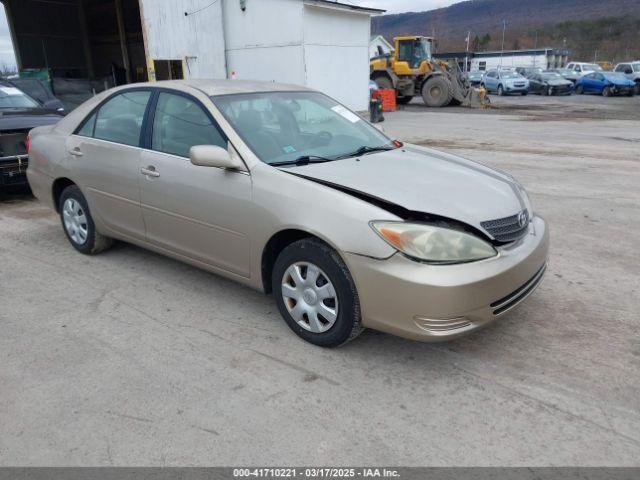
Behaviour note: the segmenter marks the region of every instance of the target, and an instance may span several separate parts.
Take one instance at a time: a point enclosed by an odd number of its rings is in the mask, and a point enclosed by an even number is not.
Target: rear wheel
[[[356,338],[362,331],[359,300],[355,285],[346,265],[335,251],[323,242],[315,239],[302,239],[286,247],[277,258],[272,273],[272,283],[277,304],[281,314],[288,325],[296,334],[305,340],[316,345],[326,347],[336,347]]]
[[[113,242],[110,238],[104,236],[97,232],[86,200],[79,188],[75,185],[71,185],[62,192],[59,203],[59,208],[62,225],[66,235],[73,247],[81,253],[91,255],[99,253],[105,250],[111,246]]]
[[[450,85],[448,80],[442,75],[438,75],[430,78],[424,85],[422,89],[422,96],[426,106],[439,108],[450,104],[452,99],[451,85]]]

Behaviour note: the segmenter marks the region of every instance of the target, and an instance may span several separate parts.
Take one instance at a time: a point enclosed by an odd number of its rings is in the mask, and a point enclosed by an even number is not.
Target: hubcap
[[[328,331],[334,324],[337,319],[338,309],[338,299],[334,287],[329,278],[318,266],[307,262],[298,262],[291,265],[284,273],[281,286],[282,294],[285,306],[292,317],[303,329],[315,333],[322,333]]]
[[[88,229],[87,219],[82,207],[75,199],[69,198],[63,203],[63,220],[66,231],[73,242],[79,245],[83,245],[87,241]]]

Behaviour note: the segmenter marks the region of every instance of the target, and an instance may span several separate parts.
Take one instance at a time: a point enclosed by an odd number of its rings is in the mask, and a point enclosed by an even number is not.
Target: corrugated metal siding
[[[208,4],[200,0],[140,0],[147,45],[148,60],[183,60],[185,78],[226,78],[224,38],[222,20],[222,8],[219,2],[189,16],[185,16],[185,12],[195,12]]]

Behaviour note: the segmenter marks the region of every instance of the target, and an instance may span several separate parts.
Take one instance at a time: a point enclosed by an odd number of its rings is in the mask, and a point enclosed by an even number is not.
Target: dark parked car
[[[545,95],[569,95],[573,92],[574,86],[572,82],[562,77],[560,74],[552,72],[545,72],[541,73],[535,74],[529,78],[530,92]]]
[[[574,70],[563,68],[558,68],[556,69],[550,69],[546,71],[548,72],[552,72],[560,74],[565,79],[570,81],[575,84],[580,77],[582,75]]]
[[[35,100],[16,87],[4,81],[0,81],[0,189],[11,186],[27,185],[26,172],[28,163],[27,146],[27,141],[28,132],[34,127],[53,124],[58,122],[62,116],[60,112],[44,108]]]
[[[581,77],[576,84],[576,93],[591,93],[600,94],[604,96],[622,95],[633,96],[635,92],[635,83],[625,77],[622,73],[614,72],[592,72]]]
[[[541,73],[543,69],[539,67],[516,67],[515,71],[526,78],[530,78],[534,75]]]
[[[36,78],[7,78],[5,81],[28,95],[33,99],[34,99],[44,108],[50,110],[54,110],[62,114],[66,114],[67,112],[63,103],[53,93],[50,86],[46,83]]]
[[[483,75],[483,71],[473,71],[471,72],[467,72],[466,75],[469,81],[472,86],[480,86],[482,82]]]

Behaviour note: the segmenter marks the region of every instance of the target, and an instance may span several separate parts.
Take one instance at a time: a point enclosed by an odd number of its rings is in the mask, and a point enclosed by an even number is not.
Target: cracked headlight
[[[375,221],[370,225],[387,243],[409,257],[422,261],[433,263],[462,263],[476,261],[496,256],[497,252],[491,244],[471,234],[456,230],[418,223]]]

